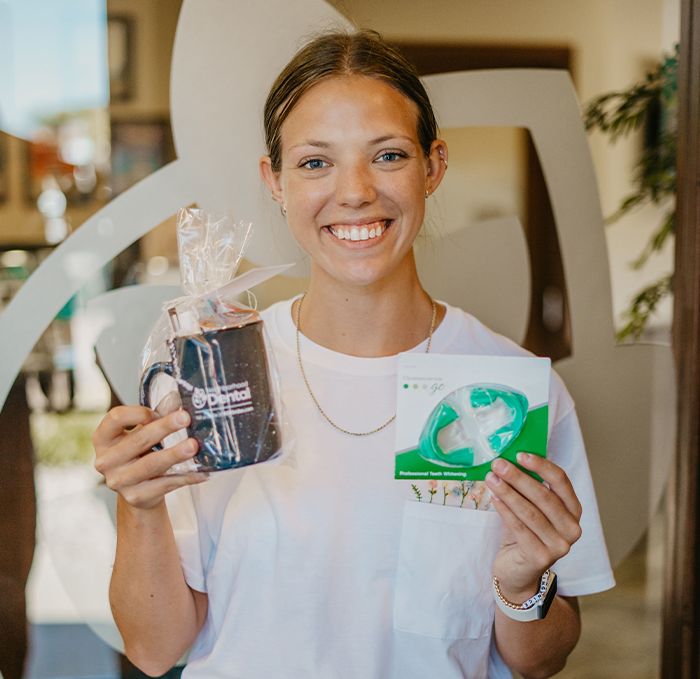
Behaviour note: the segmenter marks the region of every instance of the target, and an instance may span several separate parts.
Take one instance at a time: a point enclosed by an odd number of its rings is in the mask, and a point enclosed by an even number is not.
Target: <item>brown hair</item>
[[[314,85],[327,78],[341,76],[364,76],[377,79],[389,85],[412,101],[418,108],[417,130],[419,142],[424,153],[428,157],[432,141],[437,138],[437,125],[432,106],[415,68],[401,55],[385,43],[378,32],[365,30],[354,33],[333,32],[318,37],[302,47],[280,74],[269,92],[264,109],[264,125],[267,147],[273,171],[279,172],[281,165],[281,126],[302,96]]]

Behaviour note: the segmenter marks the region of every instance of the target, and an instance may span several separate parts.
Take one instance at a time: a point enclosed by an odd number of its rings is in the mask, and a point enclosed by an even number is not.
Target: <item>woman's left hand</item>
[[[499,458],[492,463],[492,471],[486,476],[486,482],[493,495],[493,505],[502,519],[501,544],[494,563],[494,574],[498,579],[500,588],[505,598],[514,603],[522,603],[537,592],[542,574],[559,559],[566,555],[581,535],[580,520],[582,509],[568,476],[561,468],[545,458],[530,453],[518,453],[517,460],[522,467],[539,475],[547,484],[539,482],[505,459]]]

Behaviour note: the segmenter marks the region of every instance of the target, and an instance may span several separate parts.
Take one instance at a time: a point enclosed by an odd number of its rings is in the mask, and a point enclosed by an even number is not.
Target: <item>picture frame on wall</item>
[[[115,102],[127,102],[135,97],[134,38],[135,24],[133,18],[125,15],[109,15],[107,19],[108,63],[110,90],[110,101]]]
[[[0,204],[2,204],[8,200],[9,196],[9,184],[10,180],[9,173],[9,142],[8,135],[0,130]]]
[[[112,196],[118,195],[176,158],[170,123],[169,120],[163,119],[112,121],[111,132]]]

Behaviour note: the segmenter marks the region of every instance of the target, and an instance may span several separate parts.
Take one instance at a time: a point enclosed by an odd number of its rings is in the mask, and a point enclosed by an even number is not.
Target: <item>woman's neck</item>
[[[368,286],[351,285],[339,281],[314,264],[308,293],[304,297],[299,320],[300,332],[316,343],[340,353],[362,357],[379,357],[393,355],[413,348],[429,336],[432,316],[432,305],[418,278],[411,252],[394,273]],[[441,305],[437,305],[435,329],[442,320],[446,311]],[[299,301],[292,308],[293,317],[296,322]]]

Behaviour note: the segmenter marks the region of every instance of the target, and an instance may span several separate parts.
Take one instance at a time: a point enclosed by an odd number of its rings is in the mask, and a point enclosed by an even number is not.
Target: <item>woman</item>
[[[420,285],[411,248],[424,219],[425,202],[440,184],[449,163],[446,144],[438,139],[434,115],[416,72],[373,33],[323,35],[300,51],[275,82],[265,108],[267,152],[260,162],[261,177],[286,215],[293,235],[312,260],[308,294],[273,306],[263,313],[280,372],[285,403],[296,432],[295,453],[288,463],[214,475],[204,487],[196,485],[203,477],[161,477],[169,466],[196,454],[193,440],[141,457],[154,444],[189,422],[183,411],[158,419],[147,408],[123,407],[112,410],[95,433],[96,465],[119,495],[117,552],[111,588],[112,608],[130,658],[147,673],[162,674],[194,643],[184,677],[466,677],[508,677],[508,666],[528,677],[548,677],[562,668],[580,633],[576,596],[602,590],[613,584],[573,404],[557,376],[551,379],[549,459],[522,455],[518,462],[547,481],[542,485],[508,462],[496,460],[485,483],[476,484],[466,509],[412,502],[410,484],[392,479],[397,353],[409,351],[455,354],[528,355],[462,311],[433,301]],[[524,623],[516,609],[538,591],[544,575],[555,562],[561,588],[544,619]],[[495,576],[504,605],[495,608],[492,581]]]

